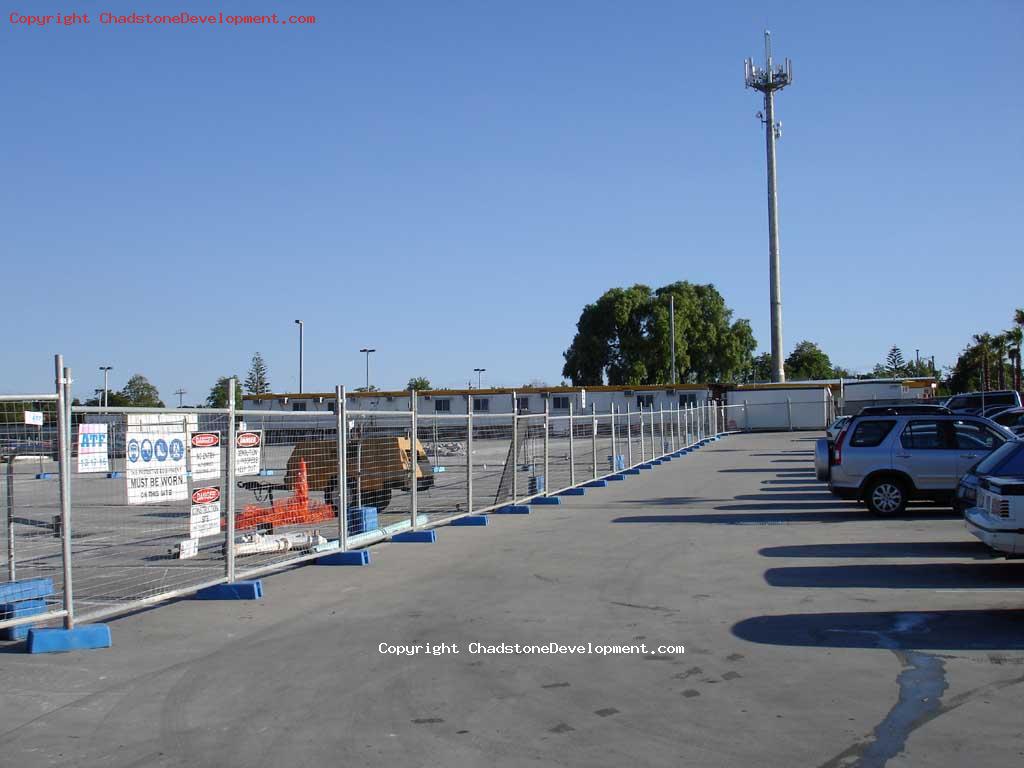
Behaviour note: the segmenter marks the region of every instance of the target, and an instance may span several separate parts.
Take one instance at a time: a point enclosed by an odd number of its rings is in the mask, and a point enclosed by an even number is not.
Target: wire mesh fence
[[[4,534],[0,548],[4,569],[0,578],[0,639],[19,639],[25,635],[29,620],[37,623],[58,618],[63,610],[64,595],[60,473],[58,463],[59,402],[56,394],[46,395],[6,396],[0,399],[0,501],[4,506]]]
[[[11,638],[22,636],[29,625],[94,620],[223,583],[292,565],[335,550],[359,548],[408,530],[432,527],[465,515],[484,513],[569,489],[678,451],[718,431],[737,428],[737,417],[727,406],[704,404],[668,409],[648,405],[574,410],[572,405],[538,413],[488,411],[467,395],[464,413],[418,413],[415,393],[397,410],[350,410],[341,387],[327,411],[239,410],[231,396],[227,408],[137,408],[65,405],[70,397],[69,371],[52,395],[0,396],[0,496],[4,498],[6,531],[0,550],[6,569],[0,581],[0,631]]]

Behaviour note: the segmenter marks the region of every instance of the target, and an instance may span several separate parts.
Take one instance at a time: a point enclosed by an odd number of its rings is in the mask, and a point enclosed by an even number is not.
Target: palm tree
[[[976,334],[972,337],[976,343],[976,347],[981,354],[982,359],[981,392],[989,390],[989,370],[988,366],[989,352],[992,342],[991,334],[986,333]]]
[[[996,356],[996,371],[997,375],[998,389],[1002,390],[1006,388],[1005,377],[1005,370],[1004,361],[1007,343],[1006,334],[996,334],[991,340],[992,349]]]
[[[1021,368],[1022,364],[1021,355],[1022,342],[1024,342],[1024,308],[1015,309],[1014,318],[1015,327],[1010,329],[1007,333],[1008,340],[1015,349],[1014,362],[1014,371],[1015,387],[1018,391],[1022,391],[1022,383]]]

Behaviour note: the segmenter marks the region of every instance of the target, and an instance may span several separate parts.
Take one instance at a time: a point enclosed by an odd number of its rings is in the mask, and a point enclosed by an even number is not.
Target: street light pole
[[[478,389],[482,389],[482,373],[486,371],[486,368],[474,368],[473,370],[477,373],[478,377]]]
[[[358,351],[366,355],[366,377],[365,390],[369,391],[370,387],[369,364],[369,355],[377,350],[374,348],[363,348]]]
[[[109,377],[109,372],[114,367],[110,366],[99,366],[99,370],[103,372],[104,379],[103,396],[103,407],[107,407],[109,404],[109,399],[108,394],[109,390],[108,385]]]
[[[304,340],[304,321],[298,319],[294,321],[299,327],[299,383],[298,390],[300,394],[303,393],[303,370]]]

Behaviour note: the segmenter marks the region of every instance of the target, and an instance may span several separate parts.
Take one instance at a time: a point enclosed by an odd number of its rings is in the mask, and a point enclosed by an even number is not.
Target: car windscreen
[[[991,453],[977,464],[974,470],[975,474],[986,475],[996,474],[1003,471],[1001,465],[1010,457],[1016,455],[1024,454],[1024,443],[1017,441],[1008,441]]]
[[[895,420],[870,420],[862,421],[856,425],[849,442],[849,447],[874,447],[879,445],[890,432],[895,424]]]

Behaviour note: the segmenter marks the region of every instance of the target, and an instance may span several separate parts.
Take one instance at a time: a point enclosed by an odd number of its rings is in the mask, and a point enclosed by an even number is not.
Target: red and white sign
[[[216,479],[220,477],[221,469],[221,441],[219,432],[192,432],[189,440],[191,467],[191,477],[193,481]]]
[[[257,475],[260,470],[261,460],[262,430],[237,432],[236,437],[236,451],[235,472],[236,476]]]
[[[190,538],[196,539],[201,537],[220,534],[221,530],[220,521],[221,514],[220,491],[219,487],[204,487],[193,490],[191,497],[192,501],[190,519]]]

